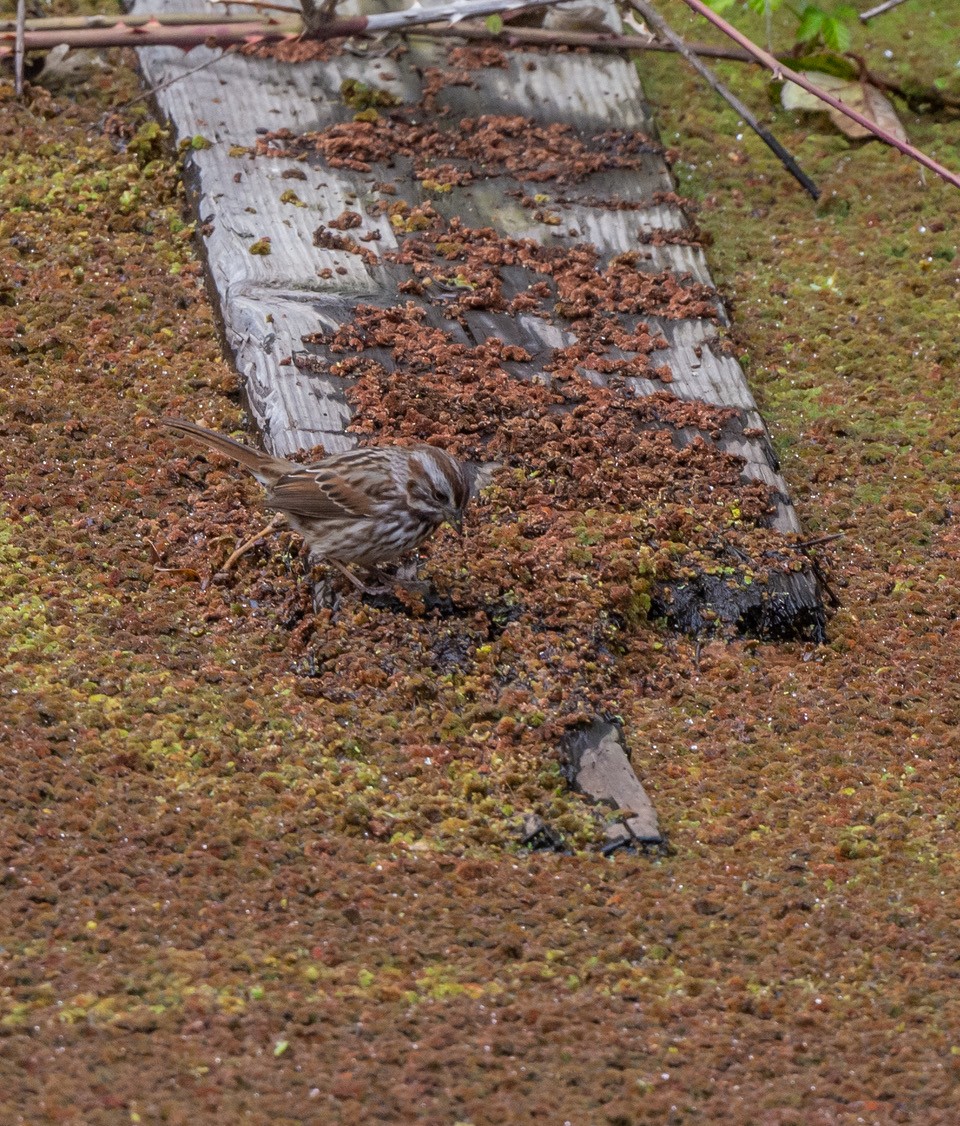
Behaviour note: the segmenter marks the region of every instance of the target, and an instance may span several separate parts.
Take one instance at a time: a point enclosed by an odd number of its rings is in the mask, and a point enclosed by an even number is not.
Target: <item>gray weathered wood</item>
[[[612,843],[623,837],[622,843],[629,841],[648,844],[662,843],[662,836],[654,808],[635,773],[623,742],[621,729],[612,722],[598,720],[575,731],[565,740],[564,752],[569,780],[581,791],[598,801],[607,803],[620,814],[619,820],[608,835]]]

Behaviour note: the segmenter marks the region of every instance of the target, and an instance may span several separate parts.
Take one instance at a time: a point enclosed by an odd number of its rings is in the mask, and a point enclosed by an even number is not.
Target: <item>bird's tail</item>
[[[260,483],[268,487],[275,483],[281,476],[298,468],[295,464],[245,445],[225,435],[214,432],[187,420],[168,417],[159,420],[161,424],[199,443],[212,448],[238,462],[251,472]]]

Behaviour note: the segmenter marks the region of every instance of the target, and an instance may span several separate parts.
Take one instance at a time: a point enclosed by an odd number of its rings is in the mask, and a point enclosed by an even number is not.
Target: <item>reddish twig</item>
[[[186,50],[202,45],[218,47],[304,37],[319,40],[349,38],[367,33],[396,32],[436,22],[456,22],[469,18],[477,18],[503,11],[517,11],[556,4],[562,0],[451,0],[428,9],[419,4],[407,9],[327,22],[306,29],[302,19],[288,22],[253,20],[246,22],[223,21],[206,25],[179,26],[162,23],[154,18],[145,23],[118,20],[110,26],[80,27],[67,33],[61,30],[43,30],[27,32],[24,37],[26,49],[48,49],[63,43],[76,47],[173,46]],[[10,33],[0,33],[0,57],[9,53]]]

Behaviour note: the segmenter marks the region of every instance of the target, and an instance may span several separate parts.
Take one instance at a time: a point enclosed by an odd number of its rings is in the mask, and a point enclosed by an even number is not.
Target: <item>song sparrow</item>
[[[309,546],[310,557],[332,563],[361,589],[368,589],[343,565],[352,563],[368,568],[396,560],[418,547],[446,521],[460,532],[466,507],[478,488],[487,483],[494,466],[461,461],[435,446],[425,445],[410,447],[380,445],[346,451],[306,466],[267,454],[185,420],[164,417],[162,424],[239,462],[267,489],[265,505],[281,512]]]

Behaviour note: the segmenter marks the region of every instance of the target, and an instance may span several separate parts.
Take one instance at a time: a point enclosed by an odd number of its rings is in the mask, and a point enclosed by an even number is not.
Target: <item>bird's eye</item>
[[[434,487],[432,490],[433,499],[438,502],[444,504],[449,503],[449,498],[440,488]]]

